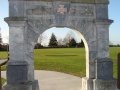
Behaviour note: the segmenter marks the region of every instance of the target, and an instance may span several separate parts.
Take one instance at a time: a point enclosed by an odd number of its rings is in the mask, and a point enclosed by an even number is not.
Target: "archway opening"
[[[65,73],[71,75],[76,76],[80,78],[85,76],[86,74],[86,61],[87,55],[86,51],[88,50],[88,47],[86,42],[84,38],[80,32],[79,31],[67,28],[58,28],[54,27],[47,30],[43,33],[42,33],[38,39],[38,41],[35,46],[34,53],[34,63],[35,70],[41,70],[42,72],[41,76],[42,80],[43,81],[40,81],[42,85],[39,86],[41,86],[40,88],[46,87],[43,85],[45,84],[46,86],[47,84],[52,85],[54,81],[50,83],[45,83],[43,84],[44,80],[42,77],[42,75],[45,79],[46,73],[45,71],[48,71],[50,75],[49,74],[49,79],[46,77],[48,81],[49,82],[49,80],[55,79],[57,78],[57,79],[61,80],[61,77],[57,77],[52,74],[50,74],[50,71],[54,71],[61,75],[64,80],[64,82],[71,82],[71,80],[66,81],[66,79],[59,73],[57,72]],[[55,42],[56,40],[57,45],[54,44],[54,46],[50,46],[50,41],[53,36],[55,37]],[[80,88],[79,83],[83,83],[81,81],[81,79],[77,79],[76,86],[74,87],[79,88]],[[68,44],[73,40],[75,40],[76,45],[73,46],[69,45]],[[58,87],[64,87],[60,85],[60,81],[57,85],[57,82],[55,82],[57,86]],[[69,86],[66,85],[67,89]],[[68,78],[70,76],[67,76],[67,80]],[[40,45],[40,47],[38,46],[36,45]],[[53,84],[52,89],[54,86]],[[54,76],[51,76],[52,75]]]
[[[86,74],[86,59],[88,57],[88,54],[86,52],[88,51],[88,47],[86,42],[83,36],[79,31],[67,28],[54,27],[45,31],[44,33],[40,34],[40,37],[39,37],[37,42],[36,43],[34,53],[34,63],[35,70],[48,70],[52,71],[63,72],[69,74],[71,74],[75,76],[84,77]],[[56,40],[56,41],[52,47],[52,43],[50,46],[50,41],[52,37],[53,34]],[[85,55],[86,57],[85,59]]]

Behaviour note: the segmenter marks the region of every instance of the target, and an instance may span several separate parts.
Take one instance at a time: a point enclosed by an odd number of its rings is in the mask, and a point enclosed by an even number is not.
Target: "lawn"
[[[34,66],[36,70],[50,70],[55,71],[62,72],[70,74],[81,77],[85,76],[86,69],[85,64],[85,49],[83,48],[61,48],[63,49],[59,48],[57,49],[52,48],[50,49],[35,49],[34,52],[34,60],[35,66]],[[119,51],[120,53],[120,47],[113,47],[111,48],[110,49],[110,57],[112,58],[114,67],[114,77],[117,77],[117,55]],[[0,58],[5,58],[7,57],[7,53],[5,52],[0,52]],[[1,68],[5,69],[5,65],[4,67]]]
[[[120,54],[120,47],[113,47],[111,48],[110,49],[110,57],[113,61],[113,71],[114,77],[117,77],[117,60],[118,62],[117,56],[119,52]]]
[[[35,50],[34,57],[35,55],[35,69],[48,70],[57,71],[59,72],[63,72],[78,76],[85,76],[85,52],[84,48],[64,48],[60,49],[41,49]]]

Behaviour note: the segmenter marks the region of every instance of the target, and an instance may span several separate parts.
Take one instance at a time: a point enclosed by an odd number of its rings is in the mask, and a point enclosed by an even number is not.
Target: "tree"
[[[109,47],[114,47],[115,46],[110,40],[109,43]]]
[[[2,40],[1,31],[1,27],[0,29],[0,50],[2,50]]]
[[[56,37],[53,32],[52,34],[49,42],[49,46],[52,47],[57,47],[58,45]]]
[[[84,47],[84,43],[82,39],[81,40],[80,47]]]
[[[81,38],[81,42],[77,44],[77,46],[82,47],[84,47],[84,43],[82,39]]]
[[[58,41],[58,46],[62,47],[61,46],[63,45],[63,41],[64,40],[60,39]]]
[[[72,47],[77,45],[77,44],[74,38],[72,38],[69,43],[69,46],[73,46]]]
[[[35,45],[35,49],[39,49],[44,47],[40,44],[40,43],[36,43]]]
[[[69,46],[71,40],[74,38],[75,38],[75,36],[73,32],[71,31],[69,31],[66,35],[64,39],[63,40],[64,45],[67,45],[69,48],[70,44]]]
[[[46,40],[47,36],[43,34],[40,34],[40,35],[37,42],[41,45],[42,45],[42,43],[44,40],[45,38]]]

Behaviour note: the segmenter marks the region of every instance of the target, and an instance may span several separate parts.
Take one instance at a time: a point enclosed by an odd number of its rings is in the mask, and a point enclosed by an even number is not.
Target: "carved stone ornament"
[[[67,7],[66,9],[64,5],[59,5],[59,9],[58,7],[57,12],[61,14],[61,15],[65,15],[63,14],[67,13]]]

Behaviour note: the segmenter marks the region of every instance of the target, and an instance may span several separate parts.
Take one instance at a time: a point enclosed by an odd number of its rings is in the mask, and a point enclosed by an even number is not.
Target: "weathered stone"
[[[10,85],[6,85],[1,89],[4,90],[33,90],[31,85],[24,85],[14,86]]]
[[[104,80],[100,79],[95,79],[94,82],[94,89],[92,90],[117,90],[116,85],[116,80],[115,79],[107,80],[102,79]]]
[[[96,78],[98,79],[111,80],[109,79],[113,78],[113,67],[112,69],[113,65],[112,60],[108,58],[104,58],[102,59],[97,59],[96,62]]]
[[[83,78],[82,79],[82,90],[93,90],[93,80],[85,77]]]
[[[26,64],[27,65],[24,64],[20,65],[14,64],[16,65],[12,64],[14,65],[9,65],[8,63],[7,68],[7,84],[14,85],[19,85],[20,83],[29,82],[28,79],[28,65]],[[25,63],[26,63],[26,62],[25,61]]]
[[[83,86],[82,90],[115,90],[116,85],[114,80],[113,79],[113,74],[112,70],[113,66],[112,64],[112,60],[109,59],[109,28],[110,24],[114,21],[108,19],[108,0],[9,0],[9,4],[10,8],[9,10],[10,14],[8,19],[7,17],[5,20],[8,24],[10,28],[10,39],[9,43],[10,47],[10,60],[8,64],[7,65],[7,84],[4,88],[4,90],[10,90],[9,87],[15,90],[39,90],[38,83],[34,78],[34,60],[33,62],[34,57],[33,53],[34,49],[35,42],[36,42],[40,34],[44,32],[46,30],[52,27],[67,27],[75,30],[81,37],[84,43],[86,50],[86,76],[83,80],[82,85]],[[110,85],[111,89],[108,87]]]
[[[17,1],[13,0],[12,2],[12,0],[9,2],[10,8],[9,7],[10,14],[9,12],[10,17],[23,17],[24,15],[24,6],[25,2],[21,0]]]

